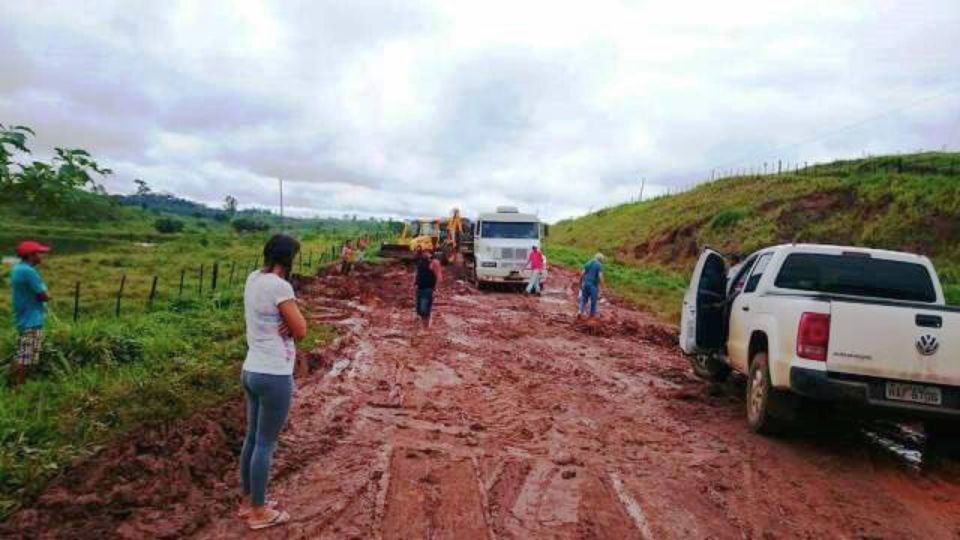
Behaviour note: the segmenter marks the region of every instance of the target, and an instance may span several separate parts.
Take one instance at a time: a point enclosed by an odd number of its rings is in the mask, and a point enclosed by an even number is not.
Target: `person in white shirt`
[[[291,519],[288,513],[267,502],[266,495],[272,456],[279,435],[285,425],[290,407],[294,385],[293,374],[296,356],[295,340],[302,339],[306,333],[306,322],[299,309],[292,286],[287,280],[290,276],[294,260],[300,248],[299,242],[291,237],[279,234],[272,237],[264,247],[264,267],[253,272],[247,279],[244,294],[244,305],[248,350],[242,372],[242,384],[246,395],[248,427],[240,459],[241,486],[244,499],[238,514],[254,531],[286,523]]]

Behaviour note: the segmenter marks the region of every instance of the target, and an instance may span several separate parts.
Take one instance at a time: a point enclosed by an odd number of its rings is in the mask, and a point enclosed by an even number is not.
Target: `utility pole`
[[[645,187],[645,177],[642,177],[642,180],[640,194],[639,199],[641,203],[643,200],[643,194]]]
[[[283,185],[282,178],[278,178],[279,186],[280,209],[280,213],[281,231],[284,231],[285,226],[284,217],[284,212],[283,189]]]

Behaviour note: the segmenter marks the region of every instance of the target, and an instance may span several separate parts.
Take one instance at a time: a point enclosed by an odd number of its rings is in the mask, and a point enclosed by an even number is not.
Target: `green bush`
[[[242,217],[236,219],[231,222],[231,226],[238,232],[260,232],[269,230],[270,228],[269,224],[261,221],[246,217]]]
[[[710,226],[711,228],[718,229],[729,228],[734,226],[747,216],[747,211],[740,208],[726,209],[718,213],[711,219]]]
[[[154,223],[154,227],[156,231],[162,234],[172,234],[182,232],[185,226],[184,222],[173,218],[159,218]]]

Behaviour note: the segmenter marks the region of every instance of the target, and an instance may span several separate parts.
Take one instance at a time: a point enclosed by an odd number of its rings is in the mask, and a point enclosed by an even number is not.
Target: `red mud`
[[[575,324],[569,274],[553,271],[549,290],[539,299],[507,293],[480,293],[449,276],[436,297],[434,328],[421,332],[413,322],[410,274],[399,266],[360,268],[353,277],[330,275],[302,284],[308,319],[339,325],[342,335],[331,348],[308,357],[301,370],[290,423],[277,452],[272,493],[294,517],[286,527],[252,535],[233,516],[236,455],[242,433],[240,403],[201,415],[165,432],[146,432],[114,446],[57,481],[33,508],[18,513],[5,530],[26,537],[103,538],[113,537],[420,538],[960,538],[960,481],[948,467],[916,472],[865,441],[856,428],[842,425],[778,440],[749,435],[743,423],[742,383],[709,386],[694,378],[676,348],[675,330],[614,302],[603,304],[600,322]]]

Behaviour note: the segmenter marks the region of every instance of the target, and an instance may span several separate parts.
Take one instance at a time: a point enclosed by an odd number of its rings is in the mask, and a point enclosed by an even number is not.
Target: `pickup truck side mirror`
[[[544,224],[543,229],[543,236],[545,237],[549,237],[550,229],[550,225],[548,224]]]

